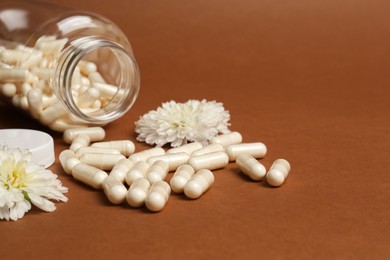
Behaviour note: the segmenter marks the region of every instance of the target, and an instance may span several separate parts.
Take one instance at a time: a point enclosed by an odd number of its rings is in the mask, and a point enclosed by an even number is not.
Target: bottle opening
[[[55,67],[55,77],[53,77],[53,83],[54,91],[61,101],[78,119],[95,124],[102,124],[110,122],[124,115],[131,107],[134,103],[138,95],[139,89],[139,72],[138,67],[130,52],[125,49],[121,46],[109,40],[103,38],[91,37],[86,37],[70,42],[69,44],[60,55]]]

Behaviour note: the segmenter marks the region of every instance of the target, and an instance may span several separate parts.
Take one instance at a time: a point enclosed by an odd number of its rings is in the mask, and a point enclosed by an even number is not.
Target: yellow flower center
[[[2,164],[0,167],[1,175],[5,177],[5,184],[8,189],[9,189],[11,185],[13,187],[18,189],[26,186],[26,182],[27,176],[26,170],[27,162],[23,160],[19,161],[14,161],[16,160],[10,157],[9,157],[5,160],[3,160]]]

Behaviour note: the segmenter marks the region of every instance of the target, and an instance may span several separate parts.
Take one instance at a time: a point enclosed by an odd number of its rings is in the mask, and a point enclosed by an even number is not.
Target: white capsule
[[[79,147],[81,148],[76,151],[75,150],[76,157],[79,158],[85,154],[89,153],[98,154],[112,154],[119,155],[121,154],[119,150],[107,148],[86,147]]]
[[[81,77],[80,69],[77,67],[76,67],[73,72],[72,83],[71,82],[72,88],[72,89],[76,89],[80,87],[81,87],[82,84]]]
[[[91,81],[92,85],[95,83],[101,83],[105,84],[106,83],[104,79],[99,72],[95,71],[94,72],[90,72],[88,75],[89,80]],[[104,93],[103,91],[102,94]]]
[[[81,77],[81,85],[87,86],[91,86],[91,82],[90,82],[89,78],[82,76]]]
[[[27,60],[23,61],[20,67],[23,68],[32,68],[37,66],[41,63],[42,59],[42,52],[38,50],[32,49],[31,53]]]
[[[144,205],[147,194],[150,187],[150,185],[149,181],[144,178],[139,178],[135,180],[134,180],[129,189],[126,196],[126,199],[129,205],[133,207],[140,207]]]
[[[153,184],[158,181],[165,180],[166,177],[169,171],[169,166],[168,162],[162,160],[158,160],[151,164],[151,165],[147,173],[146,174],[146,179],[152,184]]]
[[[125,179],[126,183],[130,186],[136,179],[141,178],[145,178],[147,172],[150,167],[151,166],[147,163],[143,161],[139,161],[135,163],[135,164],[127,173],[125,177]]]
[[[97,67],[95,63],[86,61],[81,61],[78,63],[78,67],[80,68],[81,73],[82,73],[86,76],[88,76],[89,73],[97,71]]]
[[[203,147],[203,146],[201,143],[197,142],[192,142],[194,143],[185,144],[179,147],[169,149],[166,153],[168,154],[179,153],[183,152],[189,154],[187,155],[191,155],[193,151],[197,150]]]
[[[22,83],[22,84],[20,88],[20,92],[23,96],[27,96],[28,93],[32,88],[31,84],[27,82],[26,82]]]
[[[124,202],[126,197],[127,191],[127,189],[120,180],[113,176],[109,176],[103,180],[102,187],[104,192],[109,201],[114,204],[120,204]]]
[[[55,103],[46,108],[41,112],[40,117],[40,122],[44,125],[49,125],[53,123],[56,120],[66,114],[69,113],[68,111],[61,102],[59,102],[59,101]]]
[[[80,161],[84,163],[88,164],[102,170],[112,170],[114,166],[118,163],[118,161],[126,157],[120,154],[111,154],[91,153],[85,153],[80,157]]]
[[[291,168],[291,167],[288,161],[283,159],[277,159],[272,165],[266,175],[266,179],[268,184],[275,187],[280,186],[283,184],[287,177]]]
[[[151,157],[146,161],[151,165],[158,160],[162,160],[168,163],[169,167],[169,171],[174,171],[181,165],[186,163],[190,157],[187,153],[180,152],[182,153],[165,154],[165,155]]]
[[[88,127],[88,125],[87,123],[81,124],[74,124],[68,120],[63,118],[61,118],[54,121],[54,122],[48,125],[49,128],[55,131],[59,132],[63,132],[69,129],[76,129]]]
[[[266,155],[267,151],[266,147],[263,143],[259,142],[255,142],[257,143],[245,143],[230,145],[226,147],[226,153],[228,154],[230,162],[231,161],[235,161],[238,155],[243,154],[249,154],[255,158],[262,158]]]
[[[1,90],[2,94],[6,97],[10,98],[16,95],[17,91],[17,88],[15,84],[11,83],[4,83],[6,84],[2,85]]]
[[[117,93],[119,89],[117,86],[107,84],[98,82],[93,82],[92,87],[99,90],[102,96],[109,100],[111,100],[114,95],[117,94]]]
[[[165,154],[165,150],[163,148],[159,147],[154,147],[156,148],[153,148],[136,153],[132,154],[129,158],[131,160],[135,162],[142,161],[146,161],[151,157],[164,155]]]
[[[28,59],[30,55],[30,53],[22,50],[17,50],[5,49],[1,51],[0,52],[0,60],[3,62],[8,63],[17,64],[24,61]]]
[[[158,181],[152,185],[149,191],[145,200],[145,205],[149,210],[154,212],[161,211],[165,206],[169,198],[169,197],[171,190],[169,184],[163,181]]]
[[[78,105],[85,108],[87,107],[91,107],[96,100],[100,97],[100,91],[94,88],[88,88],[78,96]]]
[[[63,135],[63,138],[66,143],[70,144],[75,137],[80,134],[85,134],[89,136],[92,143],[93,142],[100,141],[104,139],[105,137],[105,132],[103,128],[99,127],[84,127],[86,128],[82,128],[70,129],[66,130]]]
[[[44,55],[53,55],[54,57],[58,55],[64,47],[68,40],[67,38],[62,38],[64,39],[53,40],[49,40],[37,42],[35,46],[42,51]]]
[[[20,107],[21,105],[20,99],[20,95],[17,95],[17,94],[13,96],[11,100],[12,105],[16,107]]]
[[[65,162],[64,171],[69,174],[69,172],[71,173],[73,169],[77,164],[81,163],[79,159],[74,157],[72,157],[68,158]]]
[[[252,180],[259,181],[266,175],[266,171],[265,167],[252,156],[248,154],[241,154],[236,158],[236,163],[238,167],[244,174],[252,179]]]
[[[57,95],[53,95],[47,96],[48,95],[43,95],[42,98],[42,103],[43,109],[44,109],[50,106],[58,101],[57,97],[55,96]],[[41,89],[40,89],[42,93],[43,93]]]
[[[242,137],[240,133],[236,132],[232,132],[228,134],[219,135],[211,139],[210,142],[211,144],[218,143],[226,147],[227,146],[233,144],[237,144],[242,142]]]
[[[76,158],[76,156],[74,152],[70,150],[65,150],[60,153],[59,158],[61,165],[65,173],[69,174],[70,175],[73,167],[68,168],[66,164],[66,161],[71,158]]]
[[[109,176],[113,176],[115,177],[123,183],[125,182],[125,178],[128,172],[134,167],[134,163],[131,161],[125,158],[124,158],[120,160],[114,166],[112,170],[110,171]]]
[[[221,151],[219,152],[215,152],[202,155],[198,156],[192,157],[188,160],[188,164],[193,167],[195,171],[200,171],[198,170],[204,169],[213,170],[221,168],[226,167],[229,162],[229,160],[228,156],[225,152]]]
[[[43,106],[42,93],[40,89],[34,88],[35,89],[31,89],[27,94],[27,99],[30,113],[34,118],[39,119],[41,114],[43,110]]]
[[[186,184],[191,178],[195,172],[193,168],[189,165],[186,164],[182,165],[178,168],[173,176],[170,181],[170,185],[172,190],[176,193],[182,193]]]
[[[214,177],[213,173],[209,170],[205,169],[202,169],[194,174],[184,187],[184,193],[188,198],[195,199],[199,198],[202,194],[206,192],[214,182]]]
[[[28,81],[30,77],[29,71],[27,69],[17,68],[12,68],[8,69],[0,69],[0,81],[7,82],[21,82]]]
[[[72,174],[74,178],[96,189],[101,189],[102,184],[105,178],[108,176],[106,172],[85,163],[80,163],[76,165],[75,165],[72,170]]]
[[[214,143],[216,144],[210,144],[192,152],[191,155],[191,157],[197,156],[205,154],[214,152],[223,151],[225,150],[224,146],[220,145],[222,144]]]
[[[88,147],[90,144],[90,140],[89,136],[84,134],[79,134],[81,135],[77,135],[76,138],[74,138],[71,145],[69,149],[75,152],[81,148],[86,147]]]
[[[129,140],[115,140],[117,141],[101,142],[97,142],[92,144],[91,147],[102,148],[109,148],[119,150],[121,153],[122,154],[127,157],[134,153],[135,149],[135,146],[133,142]]]

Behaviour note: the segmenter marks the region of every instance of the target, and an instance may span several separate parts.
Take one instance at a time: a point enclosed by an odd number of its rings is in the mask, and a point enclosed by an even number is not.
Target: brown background
[[[123,29],[131,42],[141,71],[142,82],[140,95],[135,105],[125,116],[106,127],[107,140],[128,139],[135,141],[134,122],[143,114],[169,100],[183,102],[192,99],[218,100],[231,112],[231,129],[242,133],[245,142],[260,141],[267,145],[269,152],[262,162],[268,168],[275,159],[282,157],[291,161],[292,170],[285,184],[279,188],[271,188],[263,182],[253,182],[239,174],[235,164],[215,172],[216,183],[202,198],[193,201],[174,194],[162,212],[154,214],[145,210],[109,204],[102,191],[96,191],[76,181],[63,172],[57,160],[51,169],[69,189],[69,203],[58,203],[55,213],[46,213],[33,208],[21,221],[0,223],[0,259],[201,259],[386,259],[390,259],[390,184],[389,180],[390,102],[390,2],[386,0],[296,1],[269,0],[135,1],[105,1],[55,0],[69,7],[97,12],[112,20]],[[9,107],[2,105],[0,111],[0,128],[18,127],[48,130]],[[54,134],[56,155],[67,147],[59,134]],[[147,145],[136,143],[137,150],[146,149]]]

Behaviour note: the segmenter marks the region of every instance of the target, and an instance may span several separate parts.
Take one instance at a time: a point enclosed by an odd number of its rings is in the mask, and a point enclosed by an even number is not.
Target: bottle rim
[[[139,92],[140,84],[140,79],[138,65],[130,52],[119,44],[110,40],[101,37],[87,36],[72,41],[61,53],[55,65],[54,76],[52,80],[54,91],[61,103],[67,107],[73,115],[82,121],[97,124],[105,124],[113,121],[123,116],[134,104]],[[87,113],[79,107],[73,96],[73,87],[72,80],[74,76],[76,68],[80,61],[85,57],[92,52],[102,48],[106,48],[113,53],[119,65],[120,81],[117,85],[118,90],[109,102],[103,107],[95,111]]]

